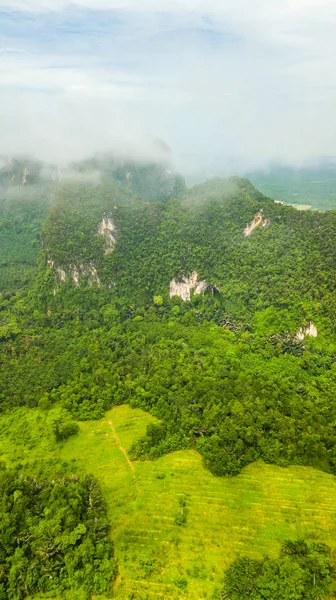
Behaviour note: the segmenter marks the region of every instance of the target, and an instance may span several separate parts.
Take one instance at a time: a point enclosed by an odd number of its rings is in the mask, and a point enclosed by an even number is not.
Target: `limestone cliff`
[[[270,219],[265,219],[263,215],[263,209],[260,209],[256,214],[250,224],[247,223],[245,228],[244,231],[244,236],[246,237],[250,236],[257,227],[261,225],[266,228],[270,223]]]
[[[104,236],[106,246],[105,249],[105,256],[111,253],[114,247],[116,240],[116,227],[111,217],[105,215],[100,222],[98,228],[98,234]]]
[[[188,277],[183,276],[181,282],[174,279],[170,281],[170,297],[176,296],[180,296],[184,301],[190,301],[192,289],[195,295],[203,293],[208,286],[207,282],[203,281],[198,281],[198,273],[196,270]]]
[[[296,336],[296,340],[302,341],[307,337],[312,337],[316,338],[318,334],[318,332],[316,326],[311,322],[310,321],[306,327],[301,327]]]

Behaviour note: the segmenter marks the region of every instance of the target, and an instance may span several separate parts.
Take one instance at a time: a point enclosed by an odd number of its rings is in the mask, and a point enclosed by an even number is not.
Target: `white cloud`
[[[24,35],[3,32],[4,45],[0,50],[0,134],[3,146],[13,151],[26,149],[56,157],[66,157],[113,146],[118,148],[132,143],[148,153],[150,137],[162,137],[174,149],[177,160],[198,166],[207,163],[216,171],[228,157],[241,156],[249,164],[263,163],[275,157],[298,161],[315,155],[336,154],[336,2],[332,0],[116,0],[0,0],[1,9],[23,11],[16,18],[16,23],[28,24]],[[87,12],[90,34],[76,32],[69,37],[65,25],[70,18],[71,23]],[[98,10],[117,11],[106,14],[106,26],[95,31],[95,21]],[[39,25],[38,33],[28,31],[35,23]],[[51,30],[55,39],[47,41]]]

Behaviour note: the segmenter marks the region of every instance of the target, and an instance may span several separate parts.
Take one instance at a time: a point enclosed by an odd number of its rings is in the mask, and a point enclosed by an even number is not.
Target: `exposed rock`
[[[61,268],[60,267],[56,267],[53,260],[51,259],[47,259],[47,263],[50,268],[53,272],[53,273],[56,277],[56,279],[63,283],[66,281],[67,275],[65,271]]]
[[[200,295],[198,294],[204,293],[204,292],[208,286],[207,282],[203,281],[199,282],[198,281],[196,288],[195,286],[194,293],[196,295]]]
[[[93,284],[100,285],[100,281],[97,270],[93,265],[89,265],[86,269],[83,269],[82,273],[83,275],[88,277],[88,284],[92,286]]]
[[[29,170],[26,168],[24,168],[22,178],[22,186],[24,186],[25,185],[27,180],[27,176],[29,175]]]
[[[191,295],[191,291],[194,290],[194,294],[200,294],[204,292],[208,285],[206,281],[198,281],[198,274],[195,270],[188,278],[183,276],[182,281],[179,282],[174,279],[170,281],[170,297],[176,296],[180,296],[184,301],[190,300]]]
[[[302,341],[304,340],[306,336],[316,338],[318,334],[318,332],[316,326],[311,322],[309,322],[307,327],[301,327],[299,331],[296,336],[296,340]]]
[[[99,224],[98,229],[98,234],[104,236],[106,245],[105,251],[105,255],[108,255],[113,250],[116,240],[116,228],[114,223],[111,217],[105,215]]]
[[[246,237],[250,236],[255,229],[260,225],[264,227],[266,227],[270,224],[270,220],[268,219],[264,219],[263,216],[263,209],[260,209],[256,214],[250,224],[246,224],[246,226],[244,230],[244,236]]]
[[[72,273],[72,277],[76,287],[79,285],[80,274],[79,270],[75,267]]]
[[[57,267],[55,272],[56,272],[57,275],[61,282],[65,282],[67,277],[66,272],[62,269],[59,267]]]
[[[70,265],[67,273],[62,267],[56,267],[52,259],[48,259],[47,262],[54,275],[57,282],[60,283],[65,283],[68,278],[72,279],[76,287],[80,286],[79,285],[80,277],[87,277],[89,285],[91,286],[95,284],[99,286],[100,285],[100,281],[97,270],[93,264],[86,265],[80,264],[78,266],[74,266]],[[54,294],[57,292],[54,288]]]

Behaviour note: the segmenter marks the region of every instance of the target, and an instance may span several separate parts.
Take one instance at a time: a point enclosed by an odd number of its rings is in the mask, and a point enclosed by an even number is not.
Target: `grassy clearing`
[[[258,463],[247,468],[238,476],[232,479],[216,478],[203,468],[201,457],[193,451],[176,452],[153,462],[141,462],[129,463],[125,454],[135,439],[139,438],[153,418],[142,411],[122,406],[109,411],[101,421],[82,423],[80,434],[65,445],[62,452],[64,458],[81,458],[89,471],[93,472],[100,481],[108,502],[119,567],[119,579],[115,589],[116,598],[210,598],[212,591],[220,581],[225,567],[240,553],[260,557],[266,554],[277,556],[282,540],[301,536],[326,542],[332,546],[336,538],[336,480],[333,476],[308,468],[295,467],[286,469]],[[175,519],[183,509],[186,514],[186,524],[181,526],[175,525]]]
[[[295,467],[286,469],[258,463],[249,466],[238,476],[232,479],[216,478],[203,468],[200,455],[192,451],[175,452],[154,462],[130,462],[127,453],[133,442],[145,433],[146,426],[155,419],[142,411],[121,406],[109,411],[101,421],[80,423],[80,433],[66,442],[57,455],[66,460],[80,459],[88,472],[93,472],[100,482],[109,507],[109,514],[119,567],[119,576],[114,591],[115,597],[121,600],[132,599],[188,598],[192,599],[209,598],[221,579],[224,570],[239,553],[259,557],[264,555],[277,556],[281,543],[284,539],[301,537],[323,541],[333,546],[336,538],[336,477],[308,468]],[[30,460],[41,455],[39,450],[32,447],[29,453],[22,452],[22,458]],[[44,447],[45,457],[55,456],[56,447]],[[0,451],[6,459],[6,442],[0,439]],[[185,524],[177,525],[175,521],[182,514],[186,520]]]

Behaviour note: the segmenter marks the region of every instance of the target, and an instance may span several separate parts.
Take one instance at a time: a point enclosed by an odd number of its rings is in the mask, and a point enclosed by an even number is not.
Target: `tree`
[[[243,557],[236,560],[227,571],[225,575],[225,582],[222,595],[224,600],[257,600],[258,589],[257,585],[257,581],[263,566],[261,561],[257,561],[247,557]]]
[[[258,579],[257,584],[257,588],[258,592],[257,596],[258,600],[304,600],[305,578],[305,572],[296,562],[286,557],[287,558],[266,561],[263,567],[262,573]]]

